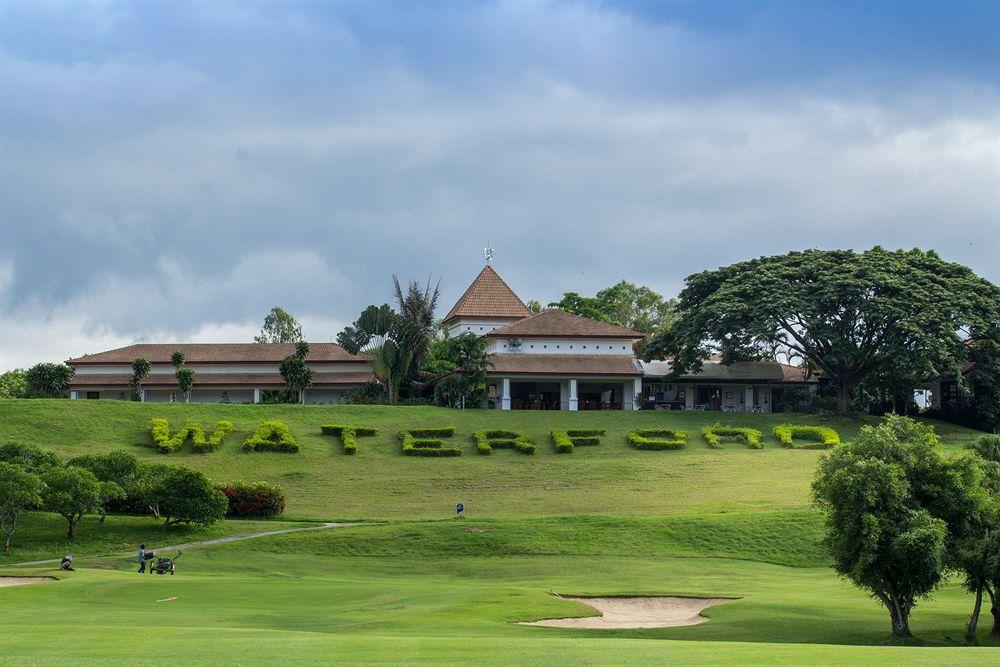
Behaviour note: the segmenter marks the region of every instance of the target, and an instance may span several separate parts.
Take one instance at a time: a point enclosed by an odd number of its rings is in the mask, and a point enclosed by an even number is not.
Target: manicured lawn
[[[285,406],[142,404],[107,401],[0,400],[0,441],[19,439],[53,449],[65,457],[122,447],[150,461],[171,461],[198,468],[217,481],[263,480],[279,484],[287,491],[289,517],[331,520],[339,518],[441,518],[450,516],[459,501],[472,517],[509,517],[584,514],[631,516],[729,512],[753,509],[803,508],[809,505],[808,489],[819,452],[781,448],[770,433],[772,427],[785,421],[832,426],[849,442],[863,422],[811,415],[770,415],[725,413],[609,412],[598,413],[462,411],[425,407],[343,406]],[[217,452],[205,455],[186,451],[164,456],[149,447],[149,419],[166,417],[176,429],[187,419],[199,419],[208,430],[216,420],[230,419],[237,429]],[[404,427],[456,425],[456,443],[466,451],[461,457],[432,459],[401,456],[397,435]],[[241,444],[263,418],[286,421],[302,447],[298,454],[241,452]],[[540,444],[534,457],[502,449],[489,457],[475,455],[471,432],[487,428],[505,428],[529,433]],[[764,450],[752,451],[735,442],[718,450],[710,449],[700,435],[701,426],[716,423],[754,426],[766,433]],[[691,433],[689,445],[683,451],[636,451],[625,444],[625,433],[631,428],[677,428]],[[571,456],[554,453],[548,431],[559,428],[604,428],[609,434],[598,447],[579,447]],[[335,438],[320,435],[319,425],[325,422],[371,424],[381,429],[377,437],[360,438],[356,456],[345,456]],[[978,432],[945,424],[936,425],[949,446],[960,447],[973,439]]]
[[[967,664],[1000,662],[1000,642],[987,635],[991,620],[985,604],[978,648],[964,648],[962,638],[973,599],[953,581],[913,611],[913,645],[888,645],[888,614],[862,592],[835,576],[822,543],[822,517],[810,507],[809,486],[819,452],[780,448],[769,431],[784,420],[834,427],[849,442],[864,422],[815,416],[682,413],[506,413],[369,406],[231,406],[68,401],[0,401],[0,441],[24,440],[68,456],[124,448],[149,461],[167,461],[199,468],[215,480],[266,480],[282,485],[288,496],[288,515],[281,521],[229,521],[209,529],[160,531],[155,520],[139,517],[86,518],[74,543],[67,544],[63,519],[42,512],[26,515],[5,563],[132,550],[141,541],[151,547],[282,528],[293,518],[366,520],[362,525],[186,549],[175,576],[136,575],[131,555],[78,559],[78,571],[64,574],[47,567],[0,567],[0,576],[55,574],[60,582],[0,589],[0,654],[4,665],[411,663],[415,664]],[[686,595],[736,598],[706,611],[710,622],[690,627],[632,630],[582,630],[520,626],[517,621],[591,614],[589,607],[552,595]],[[161,455],[149,447],[148,420],[161,415],[177,429],[185,419],[234,421],[236,431],[217,453]],[[403,427],[456,425],[463,457],[438,459],[403,457],[396,435]],[[300,454],[244,454],[239,446],[262,419],[285,420],[301,444]],[[535,457],[500,449],[490,457],[476,456],[470,434],[489,427],[527,432],[540,444]],[[669,428],[689,431],[690,443],[683,451],[636,451],[624,443],[629,428]],[[734,442],[711,450],[700,436],[701,426],[716,423],[755,426],[766,433],[763,450],[754,451]],[[606,428],[602,444],[565,455],[554,454],[547,431],[558,428]],[[359,454],[345,457],[337,440],[319,434],[324,422],[376,425],[379,436],[359,439]],[[976,431],[938,424],[947,447],[956,451],[978,435]],[[452,518],[456,501],[466,505],[465,518]]]

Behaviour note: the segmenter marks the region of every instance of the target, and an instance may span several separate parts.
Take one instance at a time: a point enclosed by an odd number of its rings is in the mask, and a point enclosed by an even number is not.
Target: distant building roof
[[[731,382],[746,381],[792,382],[817,382],[816,378],[808,378],[804,369],[768,361],[748,361],[723,364],[719,361],[705,360],[700,372],[683,374],[679,379],[686,380]],[[644,376],[651,378],[669,376],[673,364],[669,361],[641,362]]]
[[[195,379],[195,388],[202,388],[212,386],[241,386],[252,387],[285,386],[285,381],[279,373],[197,373]],[[363,385],[374,380],[374,375],[370,372],[314,372],[313,387],[319,388],[332,386],[347,387]],[[116,386],[127,387],[132,376],[125,373],[88,373],[75,375],[69,383],[70,388]],[[143,387],[160,389],[177,387],[177,379],[173,374],[163,373],[154,373],[147,376],[143,383]]]
[[[507,318],[527,318],[533,314],[490,265],[486,265],[444,319],[445,323],[460,317]]]
[[[185,362],[189,364],[218,363],[278,363],[295,352],[295,344],[275,343],[164,343],[160,344],[137,344],[98,353],[85,355],[66,361],[69,365],[121,363],[130,363],[140,357],[154,364],[170,363],[172,352],[181,351],[185,356]],[[333,343],[310,343],[307,362],[367,362],[363,356],[349,354],[341,345]]]
[[[638,376],[642,374],[632,355],[578,355],[556,354],[523,354],[510,353],[492,355],[493,368],[488,372],[493,375],[499,374],[522,375],[547,375],[602,376],[606,375],[623,376]]]
[[[499,328],[487,334],[487,338],[504,337],[562,337],[585,338],[618,338],[637,340],[644,338],[644,334],[628,329],[604,323],[588,318],[578,316],[559,309],[547,309],[538,314],[530,316]]]

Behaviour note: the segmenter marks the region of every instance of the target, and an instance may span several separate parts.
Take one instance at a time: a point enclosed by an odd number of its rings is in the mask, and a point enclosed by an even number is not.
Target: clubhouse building
[[[652,407],[657,409],[770,412],[782,401],[781,393],[792,386],[814,391],[817,382],[800,368],[771,362],[743,362],[725,365],[716,360],[706,361],[699,373],[670,378],[670,361],[643,362],[635,357],[633,347],[645,334],[553,309],[533,314],[490,265],[485,267],[442,321],[452,337],[468,331],[486,339],[493,366],[487,375],[486,408],[505,410],[629,410]],[[277,366],[295,350],[292,344],[221,343],[213,344],[139,344],[68,360],[77,373],[70,383],[71,399],[128,399],[132,360],[144,357],[153,368],[144,381],[141,397],[144,401],[166,402],[181,400],[170,359],[174,351],[184,352],[187,366],[197,372],[190,402],[258,403],[263,392],[285,388]],[[345,401],[348,394],[375,379],[366,358],[351,354],[335,343],[311,343],[306,363],[315,372],[313,387],[300,393],[300,403],[335,403]]]

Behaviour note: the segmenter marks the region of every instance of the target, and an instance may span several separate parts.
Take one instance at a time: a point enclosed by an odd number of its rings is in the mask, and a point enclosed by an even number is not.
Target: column
[[[746,385],[744,392],[744,412],[753,412],[753,397],[754,393],[752,385]]]
[[[139,392],[139,396],[140,402],[145,402],[145,389],[140,389]]]
[[[633,378],[633,397],[640,395],[643,390],[641,377]],[[643,404],[643,398],[637,401],[633,398],[634,402],[633,409],[638,410],[642,408]]]
[[[685,387],[685,410],[693,410],[695,403],[695,384],[686,384]]]
[[[299,394],[298,399],[299,404],[305,404],[306,400],[306,391],[304,390],[299,390]]]
[[[510,378],[502,378],[502,387],[501,410],[511,410]]]
[[[253,398],[252,400],[253,404],[259,404],[261,399],[261,393],[259,388],[253,388]]]
[[[569,404],[568,409],[571,411],[577,411],[578,409],[577,379],[571,378],[569,381]]]
[[[76,390],[72,390],[71,392],[70,390],[70,398],[71,400],[75,400],[78,398],[78,394]]]

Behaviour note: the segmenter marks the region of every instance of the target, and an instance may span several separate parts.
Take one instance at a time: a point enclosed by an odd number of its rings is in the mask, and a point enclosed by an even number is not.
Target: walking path
[[[217,538],[174,545],[162,546],[152,550],[156,551],[192,548],[207,545],[233,542],[295,532],[311,531],[360,525],[359,523],[326,522],[326,523],[299,528],[290,528]],[[53,564],[61,563],[61,558],[54,559],[7,564],[1,567],[11,567]],[[135,550],[122,552],[74,557],[75,561],[112,556],[124,556],[133,555]]]

